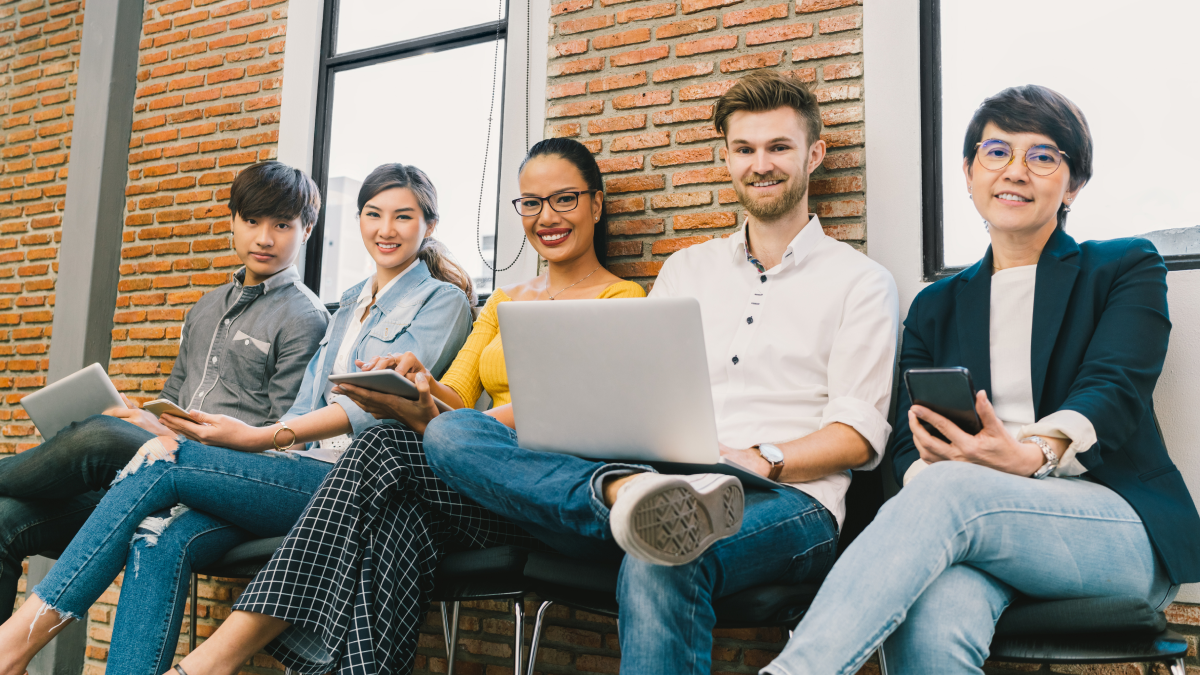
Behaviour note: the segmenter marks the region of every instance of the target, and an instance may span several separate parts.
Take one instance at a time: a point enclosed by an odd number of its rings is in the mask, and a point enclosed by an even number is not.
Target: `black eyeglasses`
[[[1027,149],[1023,156],[1024,165],[1035,175],[1048,176],[1054,173],[1061,165],[1066,153],[1051,145],[1037,145]],[[1001,171],[1013,162],[1017,153],[1006,141],[995,139],[990,139],[976,144],[977,156],[982,166],[990,171]]]
[[[547,197],[525,196],[512,200],[513,205],[519,214],[524,217],[538,216],[541,212],[544,203],[549,203],[552,210],[560,213],[572,211],[578,206],[580,194],[592,194],[595,190],[579,190],[558,192]]]

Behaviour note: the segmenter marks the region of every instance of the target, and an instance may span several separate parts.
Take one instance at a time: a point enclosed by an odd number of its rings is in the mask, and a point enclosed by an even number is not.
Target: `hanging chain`
[[[485,140],[484,157],[480,192],[477,210],[477,249],[481,259],[490,271],[497,272],[506,271],[514,266],[522,253],[527,238],[522,237],[520,248],[512,263],[499,269],[493,266],[482,253],[481,240],[481,215],[486,183],[487,162],[495,108],[497,78],[498,72],[498,55],[500,35],[500,22],[503,18],[505,0],[500,0],[498,14],[496,38],[494,44],[493,76],[491,100],[489,110],[487,135]],[[525,127],[526,148],[529,148],[529,112],[530,108],[529,87],[530,78],[531,0],[527,0],[526,16],[527,20],[527,31],[525,37],[526,46]]]

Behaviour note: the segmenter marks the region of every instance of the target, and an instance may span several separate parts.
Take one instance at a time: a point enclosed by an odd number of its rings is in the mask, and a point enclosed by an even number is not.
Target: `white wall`
[[[922,236],[920,66],[919,0],[891,0],[864,3],[864,66],[865,70],[868,254],[892,271],[898,285],[903,319],[914,296],[927,284],[921,281]],[[1200,390],[1200,270],[1171,272],[1168,277],[1170,311],[1173,324],[1172,339],[1164,370],[1155,394],[1156,407],[1171,456],[1180,469],[1193,495],[1200,495],[1200,454],[1193,449],[1200,436],[1200,414],[1196,414]],[[1178,601],[1200,602],[1200,584],[1189,584],[1180,591]]]

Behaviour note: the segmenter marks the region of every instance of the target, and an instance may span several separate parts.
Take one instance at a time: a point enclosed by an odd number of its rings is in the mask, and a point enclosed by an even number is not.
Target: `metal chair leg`
[[[193,572],[191,578],[190,603],[191,603],[190,612],[189,645],[189,653],[195,650],[197,645],[198,585],[198,575]]]
[[[537,611],[531,642],[528,664],[528,675],[533,675],[537,656],[537,651],[543,626],[543,620],[545,612],[553,603],[550,601],[543,601]]]
[[[1186,666],[1184,658],[1177,658],[1169,667],[1170,675],[1186,675]]]
[[[443,627],[447,653],[447,675],[452,675],[453,671],[456,652],[457,636],[460,602],[454,600],[452,616],[448,619],[446,602],[440,602]]]
[[[514,675],[520,675],[523,671],[523,659],[522,650],[524,642],[523,638],[524,618],[523,598],[518,598],[514,600],[514,616],[515,630],[514,653]]]
[[[881,644],[877,651],[877,652],[881,675],[888,675],[888,671],[887,662],[884,649]]]

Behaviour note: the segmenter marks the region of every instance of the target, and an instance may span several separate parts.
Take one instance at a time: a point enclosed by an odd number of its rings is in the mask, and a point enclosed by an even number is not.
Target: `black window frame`
[[[510,2],[506,2],[504,19],[355,51],[336,54],[336,41],[340,0],[324,0],[318,77],[312,169],[311,174],[322,195],[322,205],[305,253],[304,283],[315,293],[320,293],[328,181],[334,89],[333,82],[337,73],[406,58],[501,40],[507,45]],[[496,140],[498,161],[495,171],[498,186],[502,166],[506,60],[507,47],[498,59],[498,124],[493,127],[493,136]],[[495,223],[496,230],[493,234],[493,261],[497,253],[499,224],[499,204],[497,199]],[[496,272],[491,270],[494,287]]]
[[[929,282],[953,276],[966,267],[946,267],[944,255],[942,171],[942,130],[941,33],[940,12],[941,0],[920,0],[920,50],[922,170],[922,266],[923,280]],[[1163,255],[1168,271],[1200,269],[1200,254]]]

